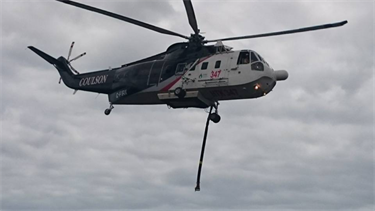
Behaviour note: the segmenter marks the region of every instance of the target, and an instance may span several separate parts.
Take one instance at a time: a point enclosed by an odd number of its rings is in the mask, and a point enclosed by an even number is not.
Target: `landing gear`
[[[185,97],[186,93],[186,91],[180,87],[179,87],[175,89],[174,92],[175,95],[180,98],[180,99]]]
[[[114,107],[111,103],[110,106],[110,107],[104,111],[105,116],[106,115],[109,115]]]

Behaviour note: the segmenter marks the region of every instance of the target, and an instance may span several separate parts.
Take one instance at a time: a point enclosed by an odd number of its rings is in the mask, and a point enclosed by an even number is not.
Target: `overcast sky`
[[[72,64],[80,73],[117,66],[164,51],[170,44],[183,41],[179,38],[160,34],[126,23],[51,0],[37,1],[1,0],[1,210],[127,210],[131,209],[170,210],[182,209],[214,210],[356,210],[365,211],[374,209],[374,35],[375,1],[192,1],[199,27],[207,39],[212,39],[284,30],[348,20],[348,24],[342,27],[319,31],[274,37],[224,42],[235,49],[253,49],[265,58],[275,70],[284,69],[289,72],[289,79],[278,83],[270,95],[257,99],[222,102],[220,106],[221,123],[211,123],[203,168],[200,192],[194,192],[198,162],[207,113],[199,109],[169,109],[165,106],[116,106],[109,117],[102,113],[108,106],[108,96],[82,92],[72,95],[73,91],[58,82],[59,76],[55,68],[26,48],[31,44],[55,56],[67,56],[70,43],[75,40],[74,56],[86,51],[87,55]],[[187,35],[192,34],[182,1],[97,1],[79,1],[137,19]]]

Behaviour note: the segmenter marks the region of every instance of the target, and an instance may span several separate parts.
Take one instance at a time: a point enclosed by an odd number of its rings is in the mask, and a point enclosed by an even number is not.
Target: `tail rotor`
[[[73,49],[75,42],[73,41],[69,49],[68,55],[67,57],[68,65],[75,74],[81,74],[72,66],[71,62],[72,62],[79,59],[80,58],[86,55],[86,52],[83,53],[77,56],[72,59],[70,59]],[[59,83],[60,84],[62,79],[60,76]]]
[[[67,59],[69,61],[71,55],[75,42],[73,41],[69,49],[69,51]]]

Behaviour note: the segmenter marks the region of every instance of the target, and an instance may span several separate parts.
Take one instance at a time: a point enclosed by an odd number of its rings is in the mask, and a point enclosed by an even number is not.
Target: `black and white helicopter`
[[[221,118],[218,113],[219,101],[255,98],[266,96],[275,86],[277,81],[287,80],[288,76],[287,70],[275,70],[269,66],[265,59],[253,50],[234,50],[221,42],[226,41],[264,37],[282,35],[330,28],[343,26],[347,21],[314,26],[297,29],[261,34],[207,40],[200,33],[191,0],[183,0],[189,23],[194,32],[189,36],[184,35],[124,16],[69,0],[57,0],[57,1],[124,21],[151,30],[164,34],[180,37],[188,41],[176,43],[168,47],[166,51],[150,57],[126,64],[120,67],[80,74],[72,67],[71,62],[86,54],[70,59],[74,41],[71,47],[67,58],[61,57],[55,58],[32,46],[28,48],[56,67],[65,85],[72,89],[76,90],[107,94],[109,99],[110,106],[105,111],[106,116],[110,114],[115,105],[128,104],[150,105],[155,104],[165,104],[173,108],[187,108],[191,107],[202,108],[210,108],[207,120],[198,173],[198,178],[196,190],[199,190],[199,181],[209,120],[218,123]],[[211,46],[207,43],[216,43]]]

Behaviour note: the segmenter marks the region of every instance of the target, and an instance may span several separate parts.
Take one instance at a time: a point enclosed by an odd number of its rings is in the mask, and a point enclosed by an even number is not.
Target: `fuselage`
[[[276,84],[276,81],[286,79],[287,75],[286,71],[277,74],[261,56],[252,50],[230,51],[228,50],[214,53],[203,57],[175,60],[169,60],[165,58],[128,66],[115,71],[112,88],[117,90],[109,95],[109,99],[112,104],[164,104],[167,102],[160,97],[162,93],[168,93],[170,96],[176,88],[181,87],[187,91],[199,91],[204,98],[210,101],[232,100],[239,99],[255,98],[263,96],[270,92]],[[186,105],[183,104],[179,107],[205,107],[187,103]]]
[[[111,104],[167,104],[174,108],[198,107],[203,108],[207,107],[218,101],[255,98],[261,97],[269,93],[274,87],[277,80],[285,80],[289,74],[284,70],[274,71],[264,59],[254,51],[250,50],[233,51],[226,46],[207,46],[192,50],[187,48],[185,43],[178,43],[169,47],[166,52],[115,68],[75,75],[71,70],[71,64],[63,57],[56,59],[33,47],[29,47],[32,50],[57,68],[65,84],[72,89],[107,94]],[[186,91],[186,97],[182,99],[173,93],[177,88]]]

